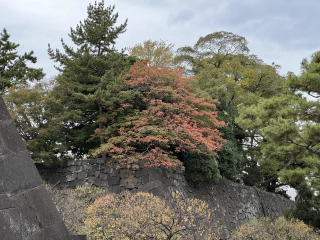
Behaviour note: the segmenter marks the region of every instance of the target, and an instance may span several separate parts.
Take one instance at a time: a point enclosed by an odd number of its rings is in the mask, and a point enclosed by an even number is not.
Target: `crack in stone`
[[[262,205],[261,197],[257,188],[254,187],[254,188],[256,191],[259,198],[259,202],[261,206],[264,218],[265,217],[267,217],[265,210],[263,203]]]
[[[17,207],[10,207],[6,208],[0,209],[0,211],[2,211],[10,209],[15,209]]]

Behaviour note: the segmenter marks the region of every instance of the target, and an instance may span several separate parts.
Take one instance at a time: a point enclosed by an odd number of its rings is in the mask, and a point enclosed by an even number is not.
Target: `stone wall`
[[[46,167],[40,164],[36,164],[42,179],[60,188],[74,188],[77,186],[95,186],[105,188],[114,193],[119,193],[124,190],[149,192],[161,197],[169,198],[172,191],[178,190],[184,193],[184,197],[193,197],[205,200],[209,204],[215,209],[215,216],[224,227],[222,238],[228,238],[230,232],[238,226],[254,218],[258,218],[266,216],[274,219],[282,215],[283,210],[292,206],[293,202],[282,197],[259,190],[255,188],[246,186],[226,180],[222,180],[218,183],[202,184],[196,184],[187,182],[182,171],[171,171],[160,168],[144,168],[141,163],[138,169],[132,170],[111,168],[100,159],[86,161],[68,161],[64,166],[56,167]]]
[[[0,95],[0,239],[9,240],[41,240],[45,239],[58,240],[71,239],[64,224],[59,215],[49,195],[44,186],[39,174],[36,169],[24,144],[11,118]]]

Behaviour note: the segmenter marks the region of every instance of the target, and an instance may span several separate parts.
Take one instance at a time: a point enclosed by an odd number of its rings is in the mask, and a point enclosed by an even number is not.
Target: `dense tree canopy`
[[[282,79],[277,72],[278,66],[274,65],[271,66],[264,63],[254,55],[249,55],[248,43],[245,38],[229,32],[222,31],[213,33],[199,39],[193,47],[187,47],[179,48],[175,58],[175,62],[185,67],[188,74],[195,75],[194,90],[196,93],[199,89],[206,92],[209,96],[219,101],[217,107],[219,119],[228,122],[227,126],[221,129],[223,136],[227,141],[224,145],[219,154],[219,168],[225,177],[232,179],[242,166],[247,166],[252,154],[252,148],[250,145],[252,138],[248,131],[244,132],[235,122],[235,119],[238,115],[237,106],[242,103],[248,106],[257,102],[261,98],[268,98],[274,95],[279,89]],[[251,168],[255,164],[250,164]],[[244,144],[247,147],[243,148]]]
[[[204,64],[213,64],[215,68],[219,68],[224,59],[230,55],[247,54],[249,51],[247,44],[248,44],[245,38],[230,32],[220,31],[209,34],[204,37],[200,37],[196,44],[193,47],[189,46],[182,47],[178,49],[174,61],[178,64],[185,66],[187,71],[191,74],[196,74],[205,68]]]
[[[33,63],[37,63],[37,58],[33,56],[33,51],[31,51],[22,55],[18,55],[17,49],[20,45],[9,41],[10,37],[5,28],[4,28],[2,33],[0,33],[0,94],[4,93],[6,89],[19,83],[25,83],[28,81],[41,80],[44,76],[42,69],[34,68],[26,66],[28,62]]]
[[[105,152],[112,157],[121,159],[120,163],[131,166],[135,164],[140,160],[146,160],[148,166],[159,166],[176,167],[181,166],[182,161],[186,167],[187,176],[195,180],[213,180],[220,176],[217,167],[216,158],[224,140],[221,137],[217,128],[223,126],[224,122],[217,120],[217,116],[215,102],[210,98],[198,98],[190,90],[190,79],[181,76],[181,72],[167,68],[160,68],[156,66],[149,66],[141,62],[137,62],[126,75],[126,81],[130,88],[127,95],[133,95],[132,91],[138,96],[137,100],[140,104],[139,108],[134,110],[122,123],[118,122],[102,129],[96,129],[97,134],[104,137],[107,142],[94,152],[97,154]],[[118,108],[122,111],[128,111],[134,107],[131,103],[124,103]]]
[[[146,40],[141,44],[137,44],[133,47],[128,48],[128,51],[131,56],[134,56],[141,60],[147,60],[150,65],[155,66],[162,66],[166,67],[173,66],[173,58],[174,54],[173,50],[174,44],[168,44],[164,41],[162,40],[158,41]]]
[[[249,107],[243,105],[240,109],[240,115],[238,121],[243,128],[256,132],[259,136],[256,143],[260,150],[261,154],[258,159],[259,166],[268,186],[271,181],[276,182],[279,176],[282,183],[289,184],[299,190],[306,192],[305,187],[314,194],[309,194],[309,199],[303,199],[319,212],[320,202],[317,193],[320,189],[319,175],[320,171],[319,151],[320,147],[319,142],[319,100],[304,97],[301,93],[305,91],[315,97],[319,96],[319,87],[313,83],[320,79],[320,63],[318,51],[312,57],[311,61],[304,60],[302,63],[302,72],[300,76],[289,73],[286,81],[283,86],[283,91],[276,96],[270,99],[261,100],[256,104]]]
[[[54,80],[49,82],[40,82],[31,86],[28,84],[20,84],[14,87],[8,89],[8,94],[3,96],[5,102],[17,127],[18,131],[24,140],[33,160],[43,162],[50,163],[60,161],[57,154],[65,153],[67,150],[65,146],[65,134],[62,123],[66,115],[62,114],[64,112],[64,108],[60,101],[59,96],[55,91],[52,91],[55,85]]]

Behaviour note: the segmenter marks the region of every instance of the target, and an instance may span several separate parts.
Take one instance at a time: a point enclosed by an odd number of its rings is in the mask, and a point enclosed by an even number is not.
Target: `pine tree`
[[[2,33],[0,33],[0,95],[4,93],[6,89],[19,83],[25,83],[28,81],[41,80],[44,76],[44,74],[40,68],[36,68],[28,67],[27,64],[28,62],[35,63],[37,62],[37,58],[33,56],[34,52],[32,50],[28,53],[24,53],[24,55],[18,55],[17,49],[20,45],[9,41],[10,36],[5,28],[4,28]]]
[[[262,186],[270,190],[274,190],[274,187],[270,188],[272,182],[275,187],[282,185],[290,185],[298,190],[298,195],[297,208],[293,211],[292,215],[300,218],[310,224],[307,215],[312,213],[318,220],[320,213],[320,198],[319,194],[320,188],[320,117],[319,101],[320,95],[319,85],[320,79],[320,51],[312,55],[311,61],[303,60],[301,75],[297,76],[292,73],[288,74],[282,88],[282,92],[269,99],[261,99],[258,103],[251,106],[242,105],[239,109],[240,114],[237,122],[245,129],[254,131],[261,136],[256,143],[262,154],[257,160],[264,179]],[[303,92],[314,98],[307,98],[301,93]],[[312,222],[314,226],[319,228],[319,224]]]
[[[62,102],[69,111],[73,113],[73,117],[66,123],[67,134],[70,140],[70,147],[73,147],[74,152],[82,154],[104,142],[102,138],[88,143],[86,142],[93,133],[95,123],[102,127],[102,123],[98,121],[99,117],[104,111],[103,105],[108,105],[108,100],[106,97],[108,85],[117,81],[117,76],[122,72],[127,70],[134,59],[126,56],[125,54],[117,52],[114,46],[119,35],[125,32],[127,24],[127,20],[122,24],[115,26],[118,18],[118,13],[114,13],[115,6],[104,8],[104,1],[92,5],[90,3],[87,9],[88,17],[84,21],[79,23],[75,29],[71,28],[69,36],[77,48],[75,49],[61,40],[65,54],[58,50],[54,50],[49,46],[48,52],[51,58],[56,62],[60,63],[60,66],[56,67],[62,74],[57,78],[58,87],[63,93]]]

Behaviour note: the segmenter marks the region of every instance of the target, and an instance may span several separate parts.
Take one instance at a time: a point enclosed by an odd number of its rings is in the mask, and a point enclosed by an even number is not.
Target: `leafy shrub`
[[[89,235],[89,239],[179,239],[217,239],[211,222],[212,212],[204,201],[197,199],[184,199],[180,192],[172,193],[172,199],[168,201],[159,198],[149,193],[138,192],[137,193],[124,192],[120,194],[109,194],[104,197],[97,199],[88,209],[88,217],[85,222],[87,234]]]
[[[267,218],[262,218],[253,220],[246,224],[239,226],[233,234],[232,239],[237,240],[241,239],[268,240],[293,240],[297,239],[304,240],[313,240],[320,239],[319,235],[312,231],[312,229],[302,222],[297,220],[287,221],[284,217],[280,217],[274,222]]]

